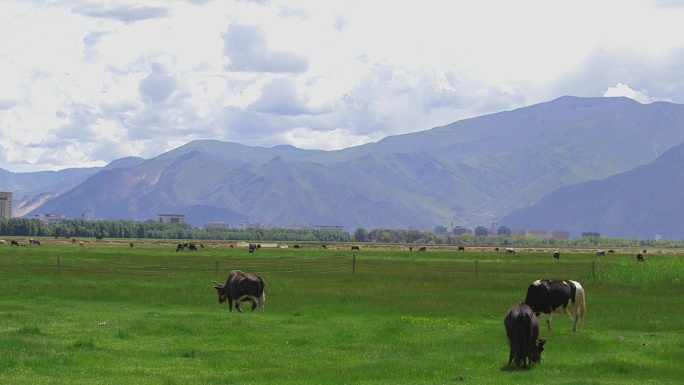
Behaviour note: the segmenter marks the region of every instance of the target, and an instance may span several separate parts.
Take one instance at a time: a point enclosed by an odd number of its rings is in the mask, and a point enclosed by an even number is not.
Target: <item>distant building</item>
[[[183,214],[158,214],[158,220],[160,223],[173,224],[185,224],[185,215]]]
[[[475,237],[476,236],[487,236],[488,234],[489,229],[487,227],[483,226],[477,226],[474,230]]]
[[[439,225],[435,227],[433,232],[437,234],[446,235],[447,231],[447,230],[446,226],[440,225]]]
[[[257,222],[245,221],[240,223],[240,228],[243,229],[263,228],[265,227],[263,226],[262,226],[261,222]]]
[[[204,229],[219,228],[229,228],[229,224],[225,222],[221,221],[207,221],[209,222],[204,222],[203,227]]]
[[[528,229],[524,232],[526,237],[534,238],[543,239],[547,238],[547,230],[545,229]]]
[[[453,235],[456,236],[468,233],[468,231],[465,227],[461,226],[455,226],[453,229]]]
[[[311,227],[310,228],[318,230],[322,230],[339,231],[343,231],[344,226],[334,225],[311,225]]]
[[[48,224],[61,221],[66,219],[64,214],[37,214],[33,217],[40,220],[44,223]]]
[[[502,236],[510,236],[512,232],[510,228],[502,226],[497,229],[497,235]]]
[[[525,236],[527,231],[526,229],[521,229],[517,228],[519,229],[511,229],[511,235],[516,236]]]
[[[551,233],[550,238],[555,239],[569,239],[570,237],[569,230],[552,230]]]
[[[0,218],[12,218],[12,192],[0,192]]]

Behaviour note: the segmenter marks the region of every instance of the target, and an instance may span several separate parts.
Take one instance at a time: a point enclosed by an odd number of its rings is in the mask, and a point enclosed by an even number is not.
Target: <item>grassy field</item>
[[[684,377],[684,335],[681,323],[684,312],[684,259],[680,254],[649,252],[644,263],[638,263],[630,250],[599,258],[584,250],[566,250],[558,261],[544,250],[521,250],[516,257],[488,250],[460,252],[428,248],[428,252],[410,252],[398,246],[352,251],[347,246],[264,249],[250,255],[247,250],[213,242],[197,251],[176,252],[173,242],[115,242],[89,242],[83,247],[45,239],[40,246],[0,247],[0,384],[484,384],[545,383],[553,379],[553,384],[681,384]],[[576,333],[569,332],[573,323],[567,315],[553,317],[554,331],[547,331],[542,318],[541,336],[548,339],[541,363],[528,370],[507,369],[508,350],[502,318],[511,306],[523,300],[528,284],[537,278],[570,278],[581,282],[587,293],[587,317]],[[266,280],[266,310],[229,314],[227,304],[219,305],[212,281],[223,281],[232,268],[260,274]]]

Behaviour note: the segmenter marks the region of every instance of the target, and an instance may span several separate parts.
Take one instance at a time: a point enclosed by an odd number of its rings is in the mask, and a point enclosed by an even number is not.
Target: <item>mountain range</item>
[[[684,227],[677,215],[681,204],[676,192],[680,187],[684,137],[684,106],[663,101],[645,105],[627,98],[585,98],[565,96],[542,104],[458,121],[448,125],[414,133],[391,136],[377,142],[335,151],[305,150],[289,146],[255,147],[213,140],[194,141],[150,159],[122,158],[103,168],[69,169],[54,172],[14,173],[0,169],[0,190],[14,192],[14,215],[62,214],[69,218],[83,217],[140,220],[156,220],[159,213],[185,214],[187,222],[197,227],[208,221],[224,221],[237,228],[242,222],[258,222],[264,225],[343,226],[348,232],[360,227],[432,230],[437,226],[503,226],[518,228],[568,229],[573,237],[589,231],[612,237],[649,237],[684,238]]]

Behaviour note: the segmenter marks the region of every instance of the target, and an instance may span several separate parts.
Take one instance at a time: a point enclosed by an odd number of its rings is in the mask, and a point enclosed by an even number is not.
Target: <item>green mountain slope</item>
[[[433,229],[437,225],[487,225],[518,209],[529,206],[560,187],[593,180],[601,180],[651,162],[671,147],[684,142],[684,106],[668,103],[640,104],[627,98],[586,98],[564,97],[546,103],[466,120],[425,131],[386,138],[378,142],[336,151],[309,151],[281,145],[273,148],[253,147],[211,140],[196,141],[127,168],[110,170],[106,177],[95,175],[75,188],[45,202],[33,213],[62,213],[77,203],[92,205],[99,218],[155,219],[158,213],[185,213],[190,223],[198,226],[209,220],[224,220],[234,226],[246,220],[276,225],[295,223],[321,225],[342,225],[349,231],[357,227]]]

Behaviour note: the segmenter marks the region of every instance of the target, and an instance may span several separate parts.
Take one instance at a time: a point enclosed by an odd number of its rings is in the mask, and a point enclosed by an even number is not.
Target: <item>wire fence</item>
[[[186,259],[180,260],[168,259],[155,264],[116,260],[86,260],[75,258],[27,259],[14,263],[6,261],[0,263],[0,272],[24,270],[28,271],[37,270],[62,274],[85,273],[147,275],[178,273],[190,273],[205,274],[220,278],[224,276],[231,270],[241,270],[266,275],[289,275],[353,274],[396,276],[402,277],[416,275],[438,277],[505,277],[513,274],[518,275],[551,278],[594,278],[598,263],[583,261],[554,264],[516,263],[506,261],[450,260],[425,261],[417,260],[368,259],[347,255],[334,255],[323,257],[307,257],[267,259],[250,258],[246,259]],[[601,261],[601,268],[610,263]]]

